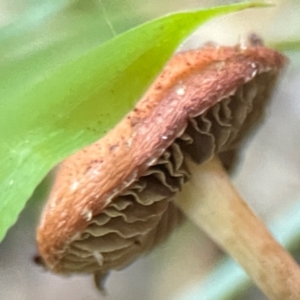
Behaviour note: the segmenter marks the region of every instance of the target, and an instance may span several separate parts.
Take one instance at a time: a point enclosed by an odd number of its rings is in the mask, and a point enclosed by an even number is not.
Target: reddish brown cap
[[[279,71],[287,60],[279,53],[256,43],[245,47],[226,47],[206,46],[199,50],[180,53],[174,56],[135,108],[112,130],[102,139],[80,151],[69,158],[60,166],[53,189],[42,216],[37,236],[39,251],[47,266],[52,270],[60,273],[83,272],[95,272],[104,275],[108,270],[122,268],[143,252],[150,249],[168,234],[181,218],[180,213],[171,200],[189,177],[189,173],[184,162],[184,157],[188,155],[199,164],[218,152],[225,165],[231,165],[235,150],[243,136],[261,116],[265,102],[273,88]]]

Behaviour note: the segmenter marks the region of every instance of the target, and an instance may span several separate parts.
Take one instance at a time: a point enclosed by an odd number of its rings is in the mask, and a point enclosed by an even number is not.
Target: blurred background
[[[173,299],[195,284],[199,285],[211,270],[216,267],[223,256],[222,251],[208,238],[188,221],[172,235],[169,240],[150,254],[142,258],[123,271],[112,272],[107,282],[107,297],[101,296],[94,287],[91,276],[75,276],[63,278],[44,271],[33,263],[33,258],[36,253],[35,230],[44,201],[51,184],[51,175],[38,187],[16,224],[10,231],[0,246],[0,299],[13,300],[81,300],[85,299],[130,300],[158,300]],[[38,75],[42,72],[50,72],[60,65],[79,56],[92,47],[131,27],[164,14],[180,10],[232,3],[240,1],[162,0],[143,1],[135,0],[50,0],[0,0],[0,79],[18,85],[29,79],[34,81],[34,76],[24,77],[25,72]],[[248,144],[241,157],[241,162],[233,177],[235,185],[252,208],[264,221],[268,222],[283,217],[285,212],[300,200],[300,53],[292,49],[287,54],[291,61],[275,93],[264,123]],[[256,32],[270,45],[281,45],[282,41],[300,40],[300,2],[289,0],[275,1],[275,8],[249,10],[214,20],[201,27],[180,49],[195,48],[208,41],[215,41],[221,44],[238,44],[251,32]],[[243,292],[217,299],[266,299],[254,287]],[[30,34],[22,34],[26,29]],[[19,71],[17,75],[12,69]],[[300,231],[298,240],[300,245]],[[213,288],[218,289],[218,284]]]

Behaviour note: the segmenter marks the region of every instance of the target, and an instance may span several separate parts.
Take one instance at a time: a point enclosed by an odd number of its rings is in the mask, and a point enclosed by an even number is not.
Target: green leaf
[[[26,75],[18,80],[13,89],[2,73],[0,91],[0,109],[1,113],[0,126],[0,157],[1,161],[0,186],[0,241],[4,236],[7,230],[16,220],[19,213],[37,185],[53,166],[75,151],[97,140],[118,122],[132,107],[152,81],[173,52],[177,45],[201,24],[217,16],[252,7],[267,6],[261,2],[252,2],[224,6],[210,9],[179,13],[167,16],[147,23],[114,38],[77,59],[62,66],[54,72],[45,72],[34,81],[27,80]],[[8,79],[14,80],[14,76],[7,75]]]
[[[12,93],[18,95],[25,85],[32,85],[41,80],[42,77],[56,71],[58,67],[79,57],[100,44],[112,38],[113,34],[111,29],[107,22],[107,18],[105,14],[94,0],[81,1],[83,6],[76,7],[76,0],[45,0],[38,7],[33,3],[31,8],[24,12],[20,18],[14,23],[0,29],[0,89],[8,89]],[[142,23],[133,12],[127,7],[125,12],[115,9],[108,17],[114,21],[114,26],[118,25],[118,31],[122,31],[129,26],[127,16],[131,15],[130,21],[134,24]],[[128,0],[120,0],[125,3]]]

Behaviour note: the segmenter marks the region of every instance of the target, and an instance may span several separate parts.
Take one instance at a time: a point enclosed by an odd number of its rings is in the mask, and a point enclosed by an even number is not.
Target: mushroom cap
[[[286,57],[257,43],[250,44],[246,47],[224,47],[207,45],[200,49],[176,54],[167,65],[133,110],[103,138],[73,155],[60,165],[52,191],[43,213],[37,234],[39,252],[49,269],[59,273],[88,272],[104,274],[111,269],[118,269],[124,267],[142,253],[150,249],[167,236],[183,217],[171,200],[189,178],[189,171],[184,164],[184,157],[188,155],[199,164],[218,153],[226,166],[230,167],[234,159],[237,147],[246,134],[261,117],[266,100],[271,92],[279,72],[286,63]]]

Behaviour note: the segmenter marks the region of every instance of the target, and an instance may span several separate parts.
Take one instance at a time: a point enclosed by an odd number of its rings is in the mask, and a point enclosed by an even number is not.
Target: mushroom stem
[[[261,221],[257,218],[237,192],[231,182],[219,159],[215,158],[199,166],[190,160],[186,160],[192,175],[190,181],[186,183],[182,191],[176,197],[177,204],[192,221],[200,227],[237,261],[268,297],[270,299],[280,300],[285,299],[293,300],[300,299],[300,270],[296,262],[272,236]]]

